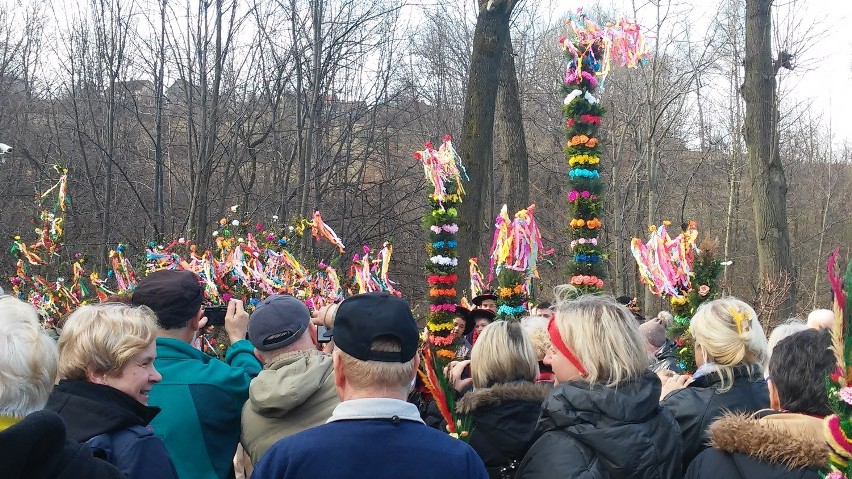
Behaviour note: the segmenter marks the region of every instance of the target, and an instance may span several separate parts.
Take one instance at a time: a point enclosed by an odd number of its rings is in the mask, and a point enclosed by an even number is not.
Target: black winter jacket
[[[668,370],[678,374],[683,373],[683,369],[678,362],[677,348],[678,348],[677,344],[668,337],[663,345],[655,354],[655,363],[653,364],[651,369],[655,372],[663,370]]]
[[[51,411],[37,411],[28,415],[24,419],[0,433],[0,469],[2,477],[8,479],[127,479],[120,471],[110,464],[94,457],[89,447],[67,439],[65,426],[61,417]]]
[[[734,383],[731,389],[723,393],[719,391],[721,387],[721,377],[715,372],[699,377],[685,388],[673,392],[666,396],[661,404],[670,410],[679,424],[683,443],[683,454],[682,463],[685,471],[691,461],[701,452],[709,446],[709,426],[725,412],[738,413],[752,413],[769,407],[768,389],[759,365],[743,365],[734,367]]]
[[[710,431],[713,447],[705,450],[690,464],[684,479],[751,479],[756,478],[801,479],[820,479],[819,470],[827,464],[830,450],[823,436],[823,424],[820,418],[798,414],[777,412],[766,410],[753,415],[732,415],[721,418],[712,425]]]
[[[125,393],[109,386],[74,380],[62,380],[52,391],[45,409],[58,413],[66,423],[69,437],[77,442],[86,443],[95,451],[95,455],[108,460],[130,479],[160,478],[164,479],[177,478],[177,473],[163,442],[148,425],[161,409],[143,405]]]
[[[501,384],[488,388],[474,390],[466,394],[457,405],[458,412],[473,417],[473,426],[469,442],[482,460],[491,479],[501,479],[514,477],[515,469],[531,445],[535,437],[535,429],[541,410],[542,404],[549,390],[547,385],[528,382]]]
[[[537,428],[540,436],[527,453],[520,465],[516,478],[551,478],[556,477],[590,479],[626,478],[635,479],[668,479],[679,478],[681,474],[681,449],[678,426],[670,412],[658,404],[662,385],[657,375],[650,371],[637,378],[612,387],[578,381],[560,384],[552,389],[545,400]]]

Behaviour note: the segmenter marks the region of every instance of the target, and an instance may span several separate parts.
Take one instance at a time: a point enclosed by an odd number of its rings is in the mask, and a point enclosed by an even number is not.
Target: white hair
[[[780,341],[794,334],[808,329],[808,327],[800,318],[790,318],[783,323],[775,327],[771,333],[768,340],[766,366],[765,376],[769,377],[769,365],[773,349]]]
[[[1,296],[0,301],[0,415],[20,418],[44,408],[56,378],[58,365],[58,355],[56,343],[46,333],[39,323],[37,312],[32,306],[12,296]]]

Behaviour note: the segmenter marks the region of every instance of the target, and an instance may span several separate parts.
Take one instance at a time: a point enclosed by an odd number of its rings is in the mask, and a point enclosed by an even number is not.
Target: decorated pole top
[[[541,235],[534,217],[535,204],[519,211],[510,219],[505,204],[495,221],[495,231],[491,251],[491,269],[489,281],[496,275],[498,283],[496,291],[498,307],[497,317],[503,319],[518,319],[527,312],[525,304],[532,294],[532,280],[538,277],[537,263],[539,254],[543,254]]]
[[[601,26],[587,15],[579,8],[575,14],[570,14],[566,22],[568,29],[567,35],[560,38],[559,43],[562,48],[573,60],[569,65],[565,80],[566,83],[581,83],[584,79],[597,87],[595,76],[600,77],[602,82],[610,71],[612,63],[630,68],[638,66],[648,55],[648,50],[641,32],[641,28],[634,20],[623,18],[613,22],[608,22]],[[589,68],[583,68],[585,63]]]
[[[423,164],[424,175],[435,189],[429,198],[441,205],[445,202],[460,202],[465,193],[462,180],[469,180],[467,173],[461,159],[452,144],[452,139],[451,135],[444,135],[444,141],[436,151],[431,141],[425,143],[425,149],[414,153],[414,157]]]

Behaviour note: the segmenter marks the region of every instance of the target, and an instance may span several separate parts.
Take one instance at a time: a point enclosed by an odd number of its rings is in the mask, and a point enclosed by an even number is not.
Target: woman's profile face
[[[581,379],[582,375],[578,368],[560,352],[551,345],[543,360],[544,364],[551,366],[555,377],[558,383]]]
[[[159,372],[155,369],[153,362],[156,357],[156,343],[152,342],[146,349],[136,354],[126,364],[117,377],[110,377],[105,380],[108,385],[125,393],[144,405],[148,405],[148,396],[153,384],[161,381],[162,377]]]

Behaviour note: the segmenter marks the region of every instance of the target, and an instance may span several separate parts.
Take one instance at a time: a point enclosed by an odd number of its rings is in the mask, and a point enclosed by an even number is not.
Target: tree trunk
[[[460,263],[465,264],[468,257],[480,257],[482,233],[490,229],[490,219],[483,222],[483,198],[486,194],[490,171],[485,169],[492,161],[495,111],[502,59],[502,46],[509,42],[501,38],[509,33],[509,21],[515,0],[479,0],[479,13],[475,29],[463,118],[462,134],[459,152],[471,178],[466,187],[467,194],[459,209],[459,253]],[[468,276],[466,268],[459,268],[459,284],[467,284]]]
[[[506,143],[506,155],[502,160],[503,183],[506,201],[509,207],[509,211],[513,212],[529,206],[529,171],[528,156],[518,82],[509,26],[506,22],[505,27],[507,31],[500,35],[500,40],[504,41],[498,92],[500,109],[500,124],[503,129],[501,136]]]
[[[787,185],[779,153],[778,130],[779,118],[776,95],[776,67],[773,62],[771,38],[771,12],[772,0],[746,0],[745,76],[742,92],[746,105],[746,111],[744,128],[751,177],[760,280],[759,309],[763,314],[762,321],[768,325],[776,323],[778,319],[795,315],[796,288],[790,248],[786,207]]]
[[[164,79],[165,50],[166,20],[166,0],[162,0],[160,4],[160,18],[161,24],[156,72],[154,76],[155,80],[155,140],[154,144],[155,164],[154,192],[155,210],[155,227],[158,236],[165,235],[165,219],[164,196],[164,160],[163,137]]]

